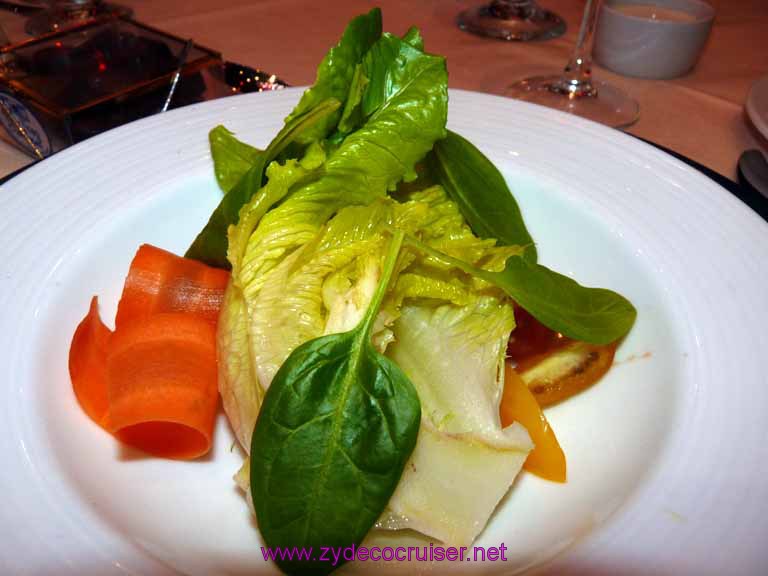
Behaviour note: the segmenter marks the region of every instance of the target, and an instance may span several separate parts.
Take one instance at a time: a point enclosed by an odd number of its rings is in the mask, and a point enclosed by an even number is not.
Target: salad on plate
[[[243,489],[266,547],[317,549],[358,545],[374,530],[411,530],[449,546],[468,546],[477,538],[522,468],[550,481],[566,482],[566,458],[542,410],[594,384],[611,366],[616,346],[632,327],[637,313],[629,301],[609,289],[585,287],[537,262],[536,246],[501,173],[470,141],[446,129],[448,107],[447,70],[444,58],[426,52],[419,31],[413,27],[402,36],[382,32],[381,12],[377,8],[353,19],[320,64],[316,80],[263,151],[240,141],[222,125],[210,131],[211,154],[222,200],[183,258],[147,244],[140,247],[130,267],[112,331],[100,321],[96,297],[72,340],[69,365],[74,392],[85,413],[117,439],[153,455],[178,459],[197,459],[210,449],[219,398],[245,458],[234,480]],[[325,573],[338,566],[284,558],[277,562],[286,573]]]

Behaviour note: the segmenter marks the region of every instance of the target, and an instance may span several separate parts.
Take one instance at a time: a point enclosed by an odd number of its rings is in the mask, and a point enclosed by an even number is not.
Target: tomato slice
[[[547,407],[567,399],[596,383],[611,368],[618,342],[605,345],[596,345],[574,341],[520,371],[520,375],[535,397],[541,407]]]
[[[545,326],[521,307],[515,307],[516,327],[510,337],[507,348],[507,359],[531,390],[541,407],[546,407],[564,400],[582,391],[598,381],[611,367],[618,342],[605,345],[595,345],[569,339]]]

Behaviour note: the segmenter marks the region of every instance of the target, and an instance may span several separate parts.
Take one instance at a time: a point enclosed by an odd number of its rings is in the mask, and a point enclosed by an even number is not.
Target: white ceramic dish
[[[748,94],[745,106],[746,112],[752,123],[764,138],[768,139],[768,74],[754,82]]]
[[[606,0],[601,7],[594,45],[594,55],[596,62],[617,73],[628,76],[653,79],[668,79],[684,75],[694,67],[704,49],[716,12],[709,3],[703,0]],[[621,10],[638,6],[648,9],[643,16],[625,13]],[[671,10],[673,15],[683,19],[671,19],[658,16],[655,11]]]
[[[507,574],[528,569],[555,574],[758,574],[768,563],[768,378],[762,355],[768,350],[768,226],[742,204],[699,173],[627,135],[551,110],[492,96],[452,91],[449,125],[478,144],[507,176],[538,246],[542,262],[587,284],[611,287],[630,297],[639,310],[638,322],[618,353],[617,364],[602,383],[548,413],[569,458],[569,484],[554,485],[523,474],[476,544],[508,547],[508,563],[385,567],[403,573],[468,569]],[[117,129],[60,153],[0,188],[0,383],[0,491],[0,574],[258,574],[277,571],[261,559],[259,539],[243,500],[230,479],[241,461],[222,415],[212,455],[200,462],[182,463],[143,458],[122,449],[84,416],[74,400],[66,368],[69,338],[95,292],[101,296],[103,318],[112,318],[128,264],[139,243],[148,242],[182,253],[219,199],[207,145],[207,130],[223,122],[245,140],[265,146],[299,95],[298,91],[235,97],[175,111]],[[366,572],[370,564],[344,568],[352,572]]]

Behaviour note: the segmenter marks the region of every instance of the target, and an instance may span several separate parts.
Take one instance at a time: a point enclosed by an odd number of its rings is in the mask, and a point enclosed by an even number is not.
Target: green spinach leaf
[[[350,332],[321,337],[299,346],[281,366],[266,394],[252,437],[250,478],[252,495],[259,528],[267,546],[319,548],[323,546],[343,547],[360,543],[384,509],[395,489],[416,442],[420,421],[420,403],[413,385],[396,364],[376,351],[370,341],[371,331],[394,268],[403,238],[402,232],[396,232],[390,245],[376,292],[360,324]],[[278,560],[279,567],[290,574],[319,574],[331,572],[336,566],[326,563]]]
[[[518,245],[526,247],[525,258],[535,263],[537,257],[535,245],[525,225],[519,208],[503,177],[491,161],[470,142],[452,131],[448,131],[447,138],[437,142],[427,159],[428,166],[433,175],[457,204],[475,234],[482,238],[494,238],[502,245]]]
[[[615,341],[628,333],[635,321],[637,312],[633,305],[621,295],[608,289],[581,286],[574,280],[551,270],[522,256],[514,256],[507,259],[504,271],[493,272],[476,268],[465,262],[442,253],[413,238],[409,237],[407,242],[428,254],[469,274],[484,280],[501,288],[515,301],[544,325],[573,339],[601,345]]]
[[[226,127],[219,125],[210,131],[209,140],[215,175],[220,187],[225,193],[229,192],[252,166],[259,161],[263,151],[240,141]]]
[[[320,102],[332,98],[344,102],[350,90],[355,73],[356,66],[374,43],[380,38],[382,31],[381,10],[375,7],[369,12],[356,17],[348,24],[338,44],[330,49],[318,67],[315,83],[303,95],[296,107],[285,120],[289,122],[316,106]],[[307,143],[312,140],[325,138],[337,124],[341,111],[330,116],[302,136],[300,142]]]
[[[264,152],[257,157],[256,161],[223,198],[210,217],[208,222],[187,251],[185,256],[219,268],[229,268],[227,257],[227,230],[230,224],[237,224],[240,210],[262,186],[265,168],[289,145],[294,142],[302,135],[337,111],[341,103],[335,99],[330,99],[320,103],[305,113],[286,123]]]

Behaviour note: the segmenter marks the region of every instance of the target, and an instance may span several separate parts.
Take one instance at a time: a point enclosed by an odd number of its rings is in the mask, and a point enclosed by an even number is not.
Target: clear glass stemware
[[[462,29],[475,34],[506,40],[520,41],[549,39],[562,35],[566,28],[564,20],[556,14],[540,7],[535,0],[492,0],[488,3],[462,11],[457,18],[458,26]]]
[[[511,97],[543,105],[590,119],[614,127],[625,127],[634,123],[639,115],[639,105],[634,99],[615,86],[592,78],[592,60],[591,56],[594,34],[601,2],[597,0],[587,0],[576,45],[569,61],[562,74],[527,78],[517,82],[508,87],[506,94]]]

